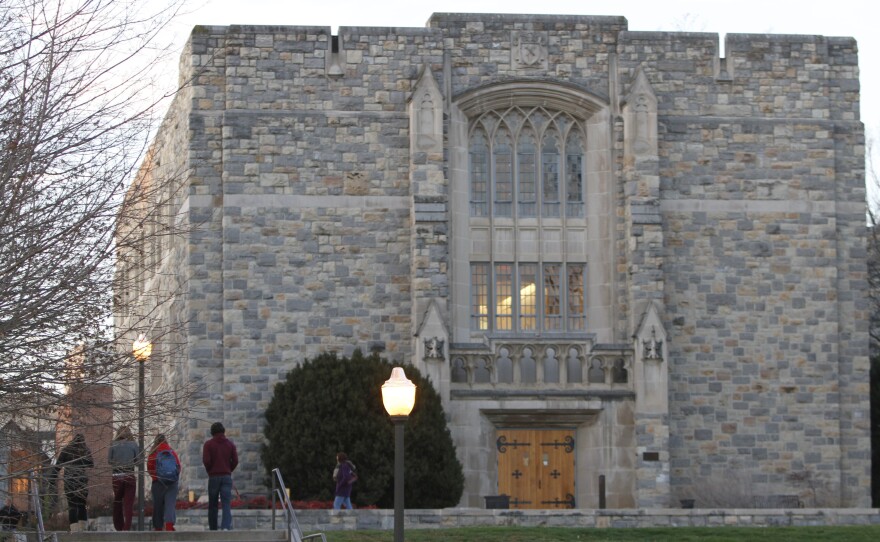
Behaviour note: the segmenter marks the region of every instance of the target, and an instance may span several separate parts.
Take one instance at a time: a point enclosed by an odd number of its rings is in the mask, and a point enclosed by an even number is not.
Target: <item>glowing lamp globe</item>
[[[390,416],[395,417],[404,417],[409,415],[414,407],[416,387],[405,375],[403,368],[399,367],[394,367],[391,376],[382,386],[382,395],[384,407]]]
[[[151,354],[152,348],[152,344],[141,334],[133,343],[132,348],[134,356],[138,361],[143,362],[147,360]]]

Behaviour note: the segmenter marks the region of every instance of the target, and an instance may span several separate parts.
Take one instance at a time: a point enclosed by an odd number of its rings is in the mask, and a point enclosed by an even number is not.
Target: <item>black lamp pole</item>
[[[138,364],[138,430],[140,455],[138,461],[138,531],[144,531],[144,498],[145,490],[144,486],[145,462],[144,436],[145,432],[144,423],[144,382],[145,378],[144,371],[144,360],[141,356],[137,356]]]
[[[394,542],[404,542],[404,425],[408,416],[392,416],[391,418],[394,425],[395,437],[394,483]]]

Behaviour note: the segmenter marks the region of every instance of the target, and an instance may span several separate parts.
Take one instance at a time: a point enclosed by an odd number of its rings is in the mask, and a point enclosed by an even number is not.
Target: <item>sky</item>
[[[624,16],[631,31],[682,31],[718,33],[721,45],[725,33],[755,33],[800,34],[855,37],[858,43],[861,87],[861,116],[869,138],[880,136],[880,33],[876,20],[867,13],[870,3],[866,0],[805,0],[798,2],[775,0],[628,0],[604,1],[586,0],[574,1],[550,0],[543,2],[512,0],[436,0],[359,0],[187,0],[183,13],[173,23],[171,40],[178,51],[182,48],[192,27],[197,24],[210,25],[251,24],[329,26],[335,32],[342,26],[423,27],[433,12],[604,15]]]

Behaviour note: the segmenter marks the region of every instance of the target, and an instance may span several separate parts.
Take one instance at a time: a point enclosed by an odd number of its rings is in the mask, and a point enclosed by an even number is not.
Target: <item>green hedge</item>
[[[380,386],[390,377],[392,365],[376,355],[365,356],[358,350],[349,358],[323,354],[290,371],[284,381],[277,384],[266,414],[265,437],[262,458],[270,480],[272,468],[280,468],[294,500],[332,500],[335,485],[332,480],[336,452],[344,451],[357,468],[359,478],[351,498],[356,506],[375,505],[382,508],[393,508],[393,469],[394,455],[393,426],[382,404]],[[458,505],[463,489],[462,467],[456,456],[440,399],[430,382],[413,367],[405,366],[406,376],[417,385],[416,404],[405,426],[405,503],[407,508],[440,508]]]

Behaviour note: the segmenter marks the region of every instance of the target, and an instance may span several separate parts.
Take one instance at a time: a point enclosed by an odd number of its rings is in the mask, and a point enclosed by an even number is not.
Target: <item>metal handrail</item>
[[[273,474],[272,525],[273,531],[275,528],[275,497],[277,496],[282,504],[287,520],[289,536],[292,542],[302,542],[307,539],[320,537],[325,542],[326,538],[323,533],[319,533],[303,536],[291,502],[282,476],[279,468],[273,468]],[[276,488],[276,483],[281,486]]]
[[[37,482],[35,470],[29,470],[29,478],[31,505],[32,510],[36,516],[37,524],[37,534],[40,541],[50,540],[52,542],[58,542],[57,533],[51,532],[47,538],[42,513],[42,506],[40,497],[39,486]]]

